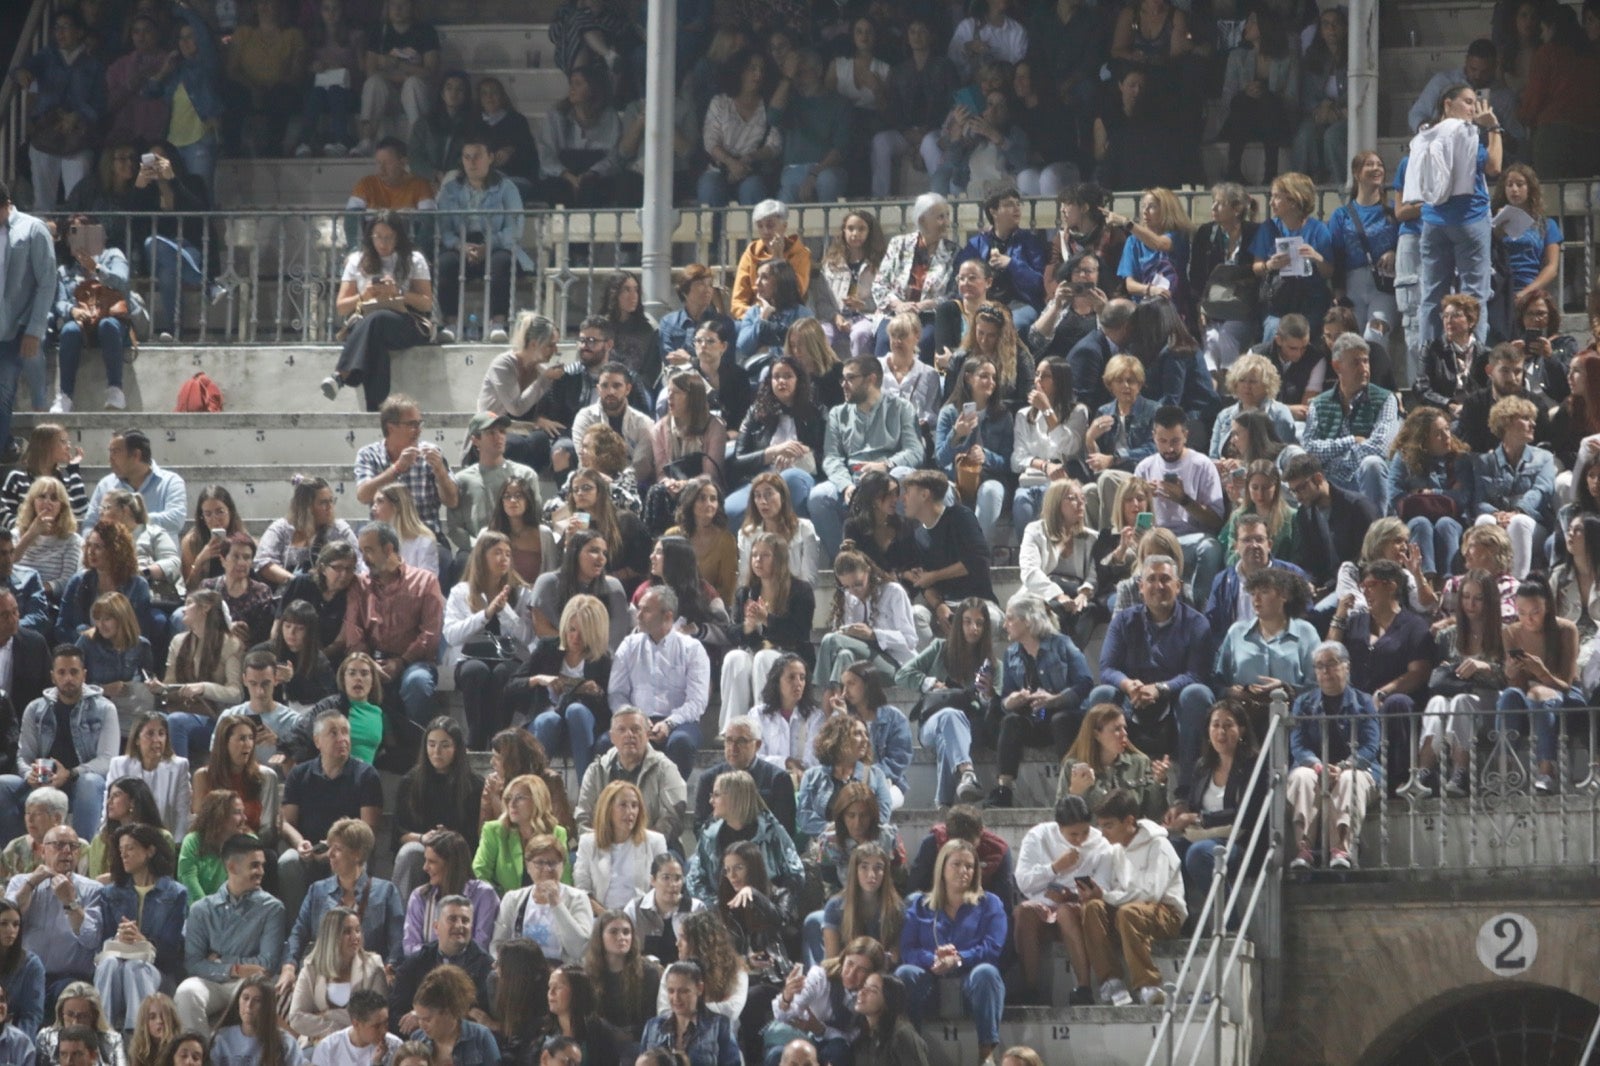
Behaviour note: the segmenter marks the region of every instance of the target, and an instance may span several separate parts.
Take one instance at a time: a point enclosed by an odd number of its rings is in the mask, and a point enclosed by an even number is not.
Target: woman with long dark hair
[[[424,858],[423,837],[438,826],[452,830],[469,840],[477,835],[479,828],[479,798],[484,785],[483,778],[472,769],[466,733],[460,723],[450,716],[438,716],[427,725],[416,766],[401,778],[394,811],[394,869],[392,878],[402,898],[408,898],[420,880]]]
[[[1506,686],[1505,646],[1495,578],[1485,570],[1470,570],[1459,583],[1454,618],[1435,634],[1439,658],[1430,681],[1431,694],[1422,719],[1422,737],[1417,759],[1423,785],[1436,794],[1441,789],[1452,798],[1464,798],[1470,793],[1470,771],[1474,740],[1489,703]],[[1441,781],[1440,768],[1447,747],[1450,761],[1449,775]],[[1600,518],[1592,518],[1598,544],[1600,548]]]
[[[526,938],[517,938],[502,944],[494,961],[491,977],[495,1000],[488,1008],[490,1016],[485,1025],[494,1033],[502,1055],[499,1061],[507,1066],[532,1066],[539,1061],[543,1039],[538,1032],[544,1017],[547,992],[552,966],[537,943]]]
[[[1211,424],[1221,406],[1205,356],[1183,322],[1172,300],[1156,299],[1143,302],[1134,311],[1129,324],[1130,333],[1125,348],[1144,366],[1146,378],[1141,394],[1161,406],[1173,405],[1182,408],[1192,424],[1203,429]],[[1196,440],[1203,438],[1201,433],[1195,433]]]
[[[736,198],[740,205],[753,205],[768,197],[772,179],[771,168],[781,155],[782,131],[768,120],[768,100],[777,82],[770,60],[763,52],[743,47],[725,59],[718,74],[720,92],[712,98],[704,113],[703,142],[709,165],[697,182],[697,202],[710,207],[723,207]]]
[[[726,453],[726,430],[721,419],[711,411],[707,383],[698,373],[682,372],[670,375],[663,390],[668,411],[654,423],[649,435],[659,480],[648,491],[645,502],[647,529],[663,531],[670,525],[683,489],[694,476],[704,476],[720,482],[720,468]]]
[[[1258,780],[1254,794],[1246,792],[1259,750],[1247,713],[1236,704],[1225,700],[1215,705],[1208,717],[1207,736],[1198,762],[1190,776],[1189,789],[1168,812],[1165,822],[1181,862],[1189,913],[1198,914],[1212,886],[1214,870],[1218,861],[1228,862],[1226,827],[1235,826],[1241,842],[1246,841],[1255,818],[1259,815],[1270,786],[1265,772]]]
[[[1536,765],[1533,780],[1533,793],[1546,796],[1559,791],[1563,783],[1556,777],[1562,712],[1582,707],[1586,702],[1581,687],[1577,687],[1578,627],[1569,619],[1560,617],[1550,585],[1541,575],[1533,575],[1519,583],[1516,593],[1517,622],[1504,628],[1506,688],[1501,691],[1497,704],[1499,729],[1509,728],[1510,723],[1530,719]]]
[[[900,512],[900,482],[887,472],[875,470],[861,474],[847,508],[841,554],[847,550],[861,556],[888,576],[893,577],[918,565],[918,551],[916,547],[913,526]]]
[[[614,273],[607,279],[601,298],[601,313],[607,316],[614,330],[614,348],[611,358],[629,367],[637,381],[651,389],[661,376],[660,340],[657,321],[643,308],[641,283],[637,274],[623,270]]]
[[[1014,444],[1010,457],[1010,467],[1018,482],[1012,506],[1013,526],[1022,530],[1037,517],[1042,499],[1049,484],[1068,476],[1068,467],[1082,467],[1084,436],[1088,422],[1088,409],[1076,401],[1071,366],[1063,356],[1045,358],[1038,364],[1027,402],[1014,416],[1012,435]]]
[[[425,881],[414,890],[407,899],[403,938],[404,953],[410,955],[437,939],[436,919],[442,900],[451,896],[466,896],[473,904],[473,940],[485,951],[489,950],[499,903],[495,886],[474,876],[474,857],[472,847],[460,834],[448,829],[433,829],[423,836]]]
[[[577,595],[584,594],[593,596],[605,605],[608,613],[610,650],[614,651],[633,628],[633,622],[627,596],[620,581],[606,572],[609,551],[605,536],[596,530],[584,529],[567,537],[560,570],[542,574],[533,585],[532,614],[534,634],[542,640],[559,636],[557,625],[564,605]]]
[[[762,352],[782,350],[789,330],[798,319],[814,317],[813,311],[804,303],[800,282],[792,266],[785,259],[775,258],[763,263],[757,270],[755,280],[756,301],[739,322],[736,344],[739,355],[747,359]]]
[[[444,73],[429,109],[412,125],[409,141],[409,168],[413,174],[430,182],[437,182],[448,172],[458,167],[461,153],[461,133],[474,121],[470,75],[460,70],[451,70]]]
[[[512,549],[513,566],[524,582],[531,586],[542,574],[557,569],[561,557],[551,530],[541,521],[537,483],[530,479],[513,476],[507,479],[496,496],[488,528],[507,537]]]
[[[681,526],[677,526],[660,538],[651,554],[651,578],[636,591],[633,602],[637,606],[649,588],[664,583],[676,593],[678,600],[678,618],[696,638],[720,644],[725,642],[725,630],[730,621],[722,592],[712,577],[722,578],[722,551],[714,548],[716,568],[707,574],[706,558],[700,555],[691,537]],[[680,509],[680,517],[692,522],[699,521],[706,538],[704,542],[717,543],[714,534],[725,536],[730,556],[727,560],[729,596],[732,592],[732,572],[736,565],[737,547],[731,534],[720,524],[721,514],[715,487],[708,484],[700,487],[698,492],[686,493],[687,505]]]
[[[260,579],[275,587],[286,585],[296,574],[309,573],[323,548],[330,543],[341,541],[357,547],[356,535],[349,524],[335,515],[335,494],[325,478],[297,474],[291,478],[292,491],[287,515],[274,521],[262,535],[257,551],[256,572]]]
[[[971,745],[974,729],[986,734],[998,700],[1000,666],[992,656],[993,634],[989,610],[983,600],[971,597],[957,605],[955,615],[960,624],[952,627],[950,637],[935,637],[925,648],[897,669],[895,684],[923,694],[911,716],[921,723],[920,732],[924,747],[938,746],[939,768],[936,778],[935,802],[942,806],[959,801],[972,802],[982,798],[983,793],[971,760]]]
[[[220,1066],[235,1063],[255,1063],[261,1066],[294,1066],[303,1059],[293,1035],[280,1027],[276,988],[271,977],[259,975],[247,978],[240,984],[218,1026],[211,1049],[212,1059]]]
[[[288,606],[300,601],[314,608],[316,617],[315,642],[331,662],[343,653],[339,638],[346,610],[348,592],[361,566],[359,554],[353,546],[343,541],[335,540],[321,547],[310,572],[295,575],[284,588],[281,601]]]
[[[852,1042],[851,1048],[856,1066],[925,1066],[929,1058],[926,1043],[911,1022],[909,1011],[909,995],[903,981],[895,975],[874,973],[867,976],[857,994],[855,1011],[864,1023]]]
[[[130,533],[117,523],[103,517],[84,537],[83,569],[68,580],[61,596],[60,608],[53,634],[56,643],[73,643],[91,624],[92,605],[103,592],[120,592],[128,599],[143,632],[153,637],[157,631],[151,604],[150,585],[138,572],[137,556]]]
[[[485,530],[474,542],[462,581],[452,589],[445,607],[442,638],[446,648],[441,668],[454,671],[455,683],[464,696],[471,745],[480,751],[492,735],[510,722],[501,697],[510,677],[519,666],[533,635],[528,619],[533,596],[513,566],[509,539],[502,534]]]
[[[798,359],[785,354],[775,359],[746,416],[726,469],[726,484],[745,484],[729,493],[725,503],[730,522],[740,524],[749,506],[751,487],[747,484],[756,474],[766,470],[776,471],[787,483],[798,513],[806,514],[810,492],[821,472],[825,412],[814,403],[808,374]]]
[[[646,1023],[641,1038],[643,1050],[663,1049],[682,1054],[692,1066],[738,1066],[743,1061],[736,1038],[736,1028],[726,1015],[712,1009],[715,1001],[709,1001],[705,971],[697,962],[679,961],[668,966],[663,979],[661,996],[669,1005]]]
[[[597,916],[584,958],[584,969],[597,991],[599,1017],[631,1038],[638,1034],[647,1020],[653,1016],[662,974],[662,966],[645,956],[635,923],[624,910],[608,910]],[[672,855],[664,853],[659,858],[671,859]]]
[[[618,1035],[600,1013],[600,1003],[596,983],[581,965],[569,963],[558,967],[551,972],[546,988],[546,1015],[537,1023],[536,1032],[541,1041],[562,1037],[578,1041],[583,1048],[584,1062],[597,1064],[618,1061]]]
[[[550,766],[549,757],[542,743],[527,729],[511,728],[500,732],[490,741],[490,772],[485,779],[480,805],[479,822],[485,824],[500,819],[505,812],[504,795],[507,784],[524,775],[539,777],[545,786],[556,822],[566,828],[569,839],[575,839],[577,834],[573,807],[567,792],[564,774]]]
[[[229,790],[244,804],[244,830],[260,836],[268,848],[277,837],[281,788],[279,776],[271,767],[261,765],[255,758],[255,735],[253,722],[243,716],[231,716],[219,720],[212,737],[210,756],[207,765],[194,772],[193,793],[196,812],[204,811],[207,795],[214,790]],[[198,828],[198,816],[191,829]],[[220,848],[221,838],[214,843]]]
[[[108,872],[111,881],[101,892],[96,903],[100,925],[119,946],[115,951],[103,952],[96,965],[95,982],[113,1026],[120,1030],[131,1030],[143,1000],[157,992],[164,974],[181,968],[184,948],[183,926],[190,902],[183,886],[174,880],[175,858],[171,837],[157,825],[130,821],[114,829]]]
[[[118,829],[137,824],[149,826],[167,838],[171,848],[171,833],[165,829],[160,808],[148,785],[141,777],[115,777],[107,787],[105,799],[105,816],[100,830],[89,843],[82,867],[85,876],[99,879],[110,870]]]
[[[43,964],[35,953],[25,947],[22,941],[22,914],[16,903],[8,899],[0,899],[0,986],[6,993],[10,1023],[27,1036],[30,1044],[37,1033],[44,1018],[45,974]]]
[[[731,628],[733,648],[723,658],[721,678],[722,707],[721,720],[723,726],[748,710],[778,657],[786,651],[800,656],[809,669],[814,661],[810,635],[815,612],[815,600],[811,585],[790,572],[788,544],[774,533],[756,533],[750,552],[749,578],[738,589]]]
[[[1339,180],[1339,172],[1349,155],[1346,122],[1349,103],[1348,66],[1349,30],[1347,9],[1331,6],[1320,14],[1315,35],[1301,60],[1297,126],[1290,150],[1293,168],[1332,184]]]
[[[1293,47],[1279,12],[1268,4],[1250,11],[1241,32],[1241,45],[1228,53],[1221,98],[1228,103],[1228,112],[1219,137],[1228,144],[1227,181],[1244,184],[1243,157],[1247,143],[1261,141],[1264,158],[1262,184],[1269,184],[1278,172],[1278,153],[1293,135],[1300,91],[1297,49]]]
[[[269,650],[276,661],[274,700],[303,712],[334,693],[337,687],[333,669],[317,643],[318,618],[316,608],[304,601],[288,601],[274,626],[270,640],[251,650]]]
[[[335,304],[336,313],[347,319],[357,316],[343,337],[343,347],[333,375],[323,380],[321,390],[328,399],[335,399],[341,386],[363,387],[365,410],[375,413],[390,393],[392,352],[425,344],[431,339],[431,315],[434,302],[430,268],[420,251],[413,249],[405,222],[397,212],[383,211],[366,224],[361,249],[348,256]]]
[[[213,484],[201,489],[196,500],[192,524],[179,540],[184,578],[187,587],[196,589],[203,581],[223,575],[223,561],[229,537],[246,531],[233,497],[225,486]]]

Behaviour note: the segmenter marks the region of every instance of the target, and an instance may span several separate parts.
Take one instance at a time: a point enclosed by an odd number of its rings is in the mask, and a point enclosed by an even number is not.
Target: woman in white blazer
[[[1053,481],[1043,496],[1040,518],[1029,523],[1023,531],[1019,560],[1023,588],[1020,594],[1036,596],[1052,606],[1069,635],[1081,646],[1086,641],[1100,610],[1094,602],[1096,575],[1094,551],[1098,533],[1085,527],[1085,500],[1083,487],[1073,478]]]
[[[370,990],[387,995],[389,984],[383,959],[377,952],[365,950],[360,916],[353,909],[334,906],[322,917],[317,936],[296,981],[288,1015],[288,1024],[307,1047],[352,1023],[347,1007],[355,991]]]
[[[655,857],[667,851],[665,836],[645,826],[643,797],[638,787],[627,781],[614,781],[604,788],[597,800],[593,819],[594,831],[581,836],[573,875],[574,887],[588,894],[595,914],[622,909],[651,888],[651,868]]]
[[[1039,363],[1027,403],[1015,416],[1011,462],[1013,472],[1018,475],[1018,486],[1013,499],[1013,520],[1015,529],[1024,529],[1039,516],[1042,498],[1048,486],[1058,479],[1059,469],[1072,460],[1082,460],[1088,419],[1088,408],[1073,401],[1071,370],[1065,358],[1052,356]]]
[[[510,541],[503,533],[484,531],[473,544],[462,580],[452,588],[445,606],[442,635],[446,647],[440,673],[454,680],[455,686],[462,694],[472,750],[484,750],[487,740],[510,723],[502,697],[507,680],[533,643],[532,592],[514,568]],[[496,643],[512,654],[468,655],[465,651],[476,642],[490,652],[489,644]]]
[[[166,718],[158,711],[142,711],[135,716],[128,738],[126,753],[111,759],[106,781],[109,785],[125,777],[139,778],[148,785],[161,813],[164,826],[178,842],[187,833],[193,804],[190,765],[188,759],[173,754]]]
[[[503,944],[517,938],[531,939],[539,945],[553,965],[572,964],[581,966],[595,918],[588,894],[559,880],[568,858],[566,846],[553,835],[544,834],[531,838],[524,847],[524,860],[532,885],[510,891],[502,900],[491,943],[491,954],[497,958]]]

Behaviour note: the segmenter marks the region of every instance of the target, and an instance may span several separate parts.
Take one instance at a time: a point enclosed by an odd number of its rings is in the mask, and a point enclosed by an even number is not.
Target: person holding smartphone
[[[1052,819],[1028,829],[1017,854],[1016,879],[1019,893],[1025,897],[1012,912],[1018,956],[1023,977],[1022,999],[1039,1002],[1043,947],[1053,934],[1067,948],[1075,982],[1069,1001],[1072,1006],[1093,1005],[1089,963],[1082,931],[1083,883],[1091,882],[1103,888],[1111,883],[1113,853],[1103,834],[1093,825],[1089,806],[1081,796],[1069,794],[1058,799]]]

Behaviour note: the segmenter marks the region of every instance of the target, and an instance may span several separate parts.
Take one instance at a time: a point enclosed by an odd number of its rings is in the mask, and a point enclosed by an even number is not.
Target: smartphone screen
[[[1149,512],[1140,512],[1136,517],[1135,528],[1140,531],[1144,531],[1153,528],[1153,513]]]

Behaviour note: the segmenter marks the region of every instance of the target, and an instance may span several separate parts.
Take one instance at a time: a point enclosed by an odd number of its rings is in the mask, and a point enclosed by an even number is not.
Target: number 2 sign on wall
[[[1509,977],[1520,975],[1532,966],[1538,953],[1538,934],[1533,922],[1524,915],[1507,912],[1490,917],[1480,928],[1476,944],[1478,957],[1485,967],[1496,976]]]

